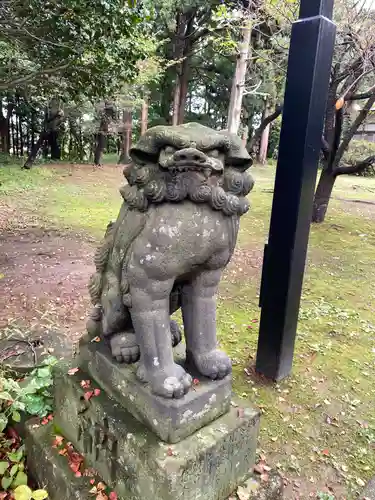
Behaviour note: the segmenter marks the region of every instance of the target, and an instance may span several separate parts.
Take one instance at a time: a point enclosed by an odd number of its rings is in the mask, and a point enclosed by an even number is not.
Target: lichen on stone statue
[[[99,335],[108,342],[113,356],[118,362],[129,363],[139,361],[137,376],[143,381],[149,383],[154,393],[167,398],[180,398],[191,388],[192,378],[173,358],[173,347],[182,339],[177,324],[169,318],[178,308],[182,309],[187,358],[201,374],[212,379],[225,378],[231,371],[231,362],[228,356],[217,348],[215,296],[223,270],[230,260],[235,247],[239,226],[239,218],[249,210],[249,204],[246,197],[253,187],[253,180],[246,171],[252,162],[239,137],[224,131],[214,131],[195,122],[178,126],[159,126],[149,129],[130,153],[133,162],[123,170],[128,183],[120,189],[124,201],[116,222],[109,224],[104,240],[95,256],[96,273],[90,279],[89,290],[94,308],[87,326],[90,336]]]

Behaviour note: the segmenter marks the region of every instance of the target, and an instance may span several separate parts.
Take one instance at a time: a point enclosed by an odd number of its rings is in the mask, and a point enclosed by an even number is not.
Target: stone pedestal
[[[195,384],[192,390],[181,399],[168,399],[154,395],[147,384],[143,384],[136,378],[137,364],[128,366],[114,362],[107,347],[103,342],[93,343],[86,338],[80,342],[80,366],[89,374],[89,378],[93,379],[124,407],[138,420],[142,422],[162,440],[169,443],[175,443],[188,436],[197,430],[229,411],[231,402],[231,377],[227,376],[223,380],[215,381],[210,380],[195,372],[193,367],[188,367],[188,371],[194,376]],[[185,365],[185,353],[183,343],[175,349],[175,362]]]
[[[55,432],[60,433],[84,456],[88,466],[96,469],[100,477],[124,500],[225,500],[240,483],[248,478],[254,463],[259,421],[259,411],[243,405],[231,405],[230,379],[216,382],[201,379],[188,394],[180,400],[169,401],[151,394],[147,386],[141,385],[135,377],[135,367],[121,367],[110,359],[104,344],[99,347],[84,340],[81,345],[81,369],[73,376],[67,375],[68,367],[60,365],[55,372]],[[60,483],[67,475],[61,472],[60,464],[45,448],[51,449],[48,439],[53,440],[52,431],[45,431],[41,442],[40,429],[28,428],[28,457],[37,465],[34,469],[38,480],[43,484]],[[79,489],[74,497],[69,496],[70,486],[66,485],[58,491],[50,490],[51,500],[85,500],[90,497]],[[101,392],[87,401],[84,396],[86,390],[82,388],[81,381],[91,379],[91,389],[100,388]],[[53,479],[58,474],[59,480]]]

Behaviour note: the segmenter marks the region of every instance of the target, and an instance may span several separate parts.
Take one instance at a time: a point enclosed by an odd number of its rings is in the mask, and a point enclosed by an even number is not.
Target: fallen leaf
[[[96,343],[101,341],[100,337],[98,336],[97,336],[90,341],[92,342],[96,342]]]
[[[199,379],[195,378],[193,380],[193,384],[194,386],[199,385],[200,382]]]
[[[94,389],[94,396],[99,396],[101,392],[101,390],[99,389]]]
[[[98,492],[99,491],[104,491],[106,487],[106,486],[103,482],[99,482],[97,485]]]
[[[261,463],[254,465],[254,470],[256,473],[261,474],[264,472],[264,467],[262,463]]]
[[[329,450],[328,449],[324,449],[323,451],[322,449],[322,454],[326,456],[329,456]]]
[[[78,470],[75,474],[76,477],[82,477],[82,473],[79,471]]]
[[[103,492],[101,490],[97,496],[96,495],[96,500],[108,500],[108,496]]]
[[[62,445],[63,443],[64,438],[62,436],[56,435],[52,445],[54,449],[55,448],[56,448]]]
[[[109,496],[109,500],[118,500],[118,497],[116,492],[112,491],[113,492],[110,492]]]
[[[70,375],[71,376],[76,374],[79,370],[79,368],[77,367],[73,368],[72,368],[68,370],[68,375]]]
[[[69,451],[68,456],[68,461],[70,469],[76,474],[79,470],[83,461],[83,456],[78,453],[73,451]]]
[[[94,394],[94,391],[87,391],[86,393],[85,391],[84,398],[87,402],[88,401],[91,399]]]
[[[82,380],[80,383],[81,387],[85,389],[86,389],[90,388],[91,382],[90,380]]]
[[[48,418],[44,417],[41,421],[41,425],[47,425],[49,422]]]
[[[20,485],[13,491],[15,500],[30,500],[32,497],[32,490],[26,485]]]
[[[95,484],[95,479],[90,479],[90,483],[91,485]]]

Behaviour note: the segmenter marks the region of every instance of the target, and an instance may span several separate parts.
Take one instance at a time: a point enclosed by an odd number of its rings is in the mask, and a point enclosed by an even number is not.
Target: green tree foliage
[[[94,2],[83,0],[44,1],[40,0],[14,0],[10,2],[1,2],[0,13],[0,41],[2,49],[0,63],[0,91],[7,91],[22,87],[31,83],[54,87],[59,85],[59,91],[75,96],[83,91],[86,97],[109,95],[126,81],[131,81],[137,75],[137,61],[147,56],[149,43],[144,35],[145,25],[142,21],[142,13],[140,9],[134,9],[120,0],[98,0]],[[51,75],[58,77],[51,80]]]

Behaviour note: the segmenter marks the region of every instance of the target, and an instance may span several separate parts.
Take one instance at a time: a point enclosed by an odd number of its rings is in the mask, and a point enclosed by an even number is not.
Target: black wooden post
[[[292,366],[295,340],[312,211],[313,201],[324,120],[336,29],[332,21],[333,6],[334,0],[301,0],[300,19],[293,23],[284,102],[284,107],[269,236],[265,250],[260,298],[261,314],[256,370],[267,377],[279,381],[290,373]]]

